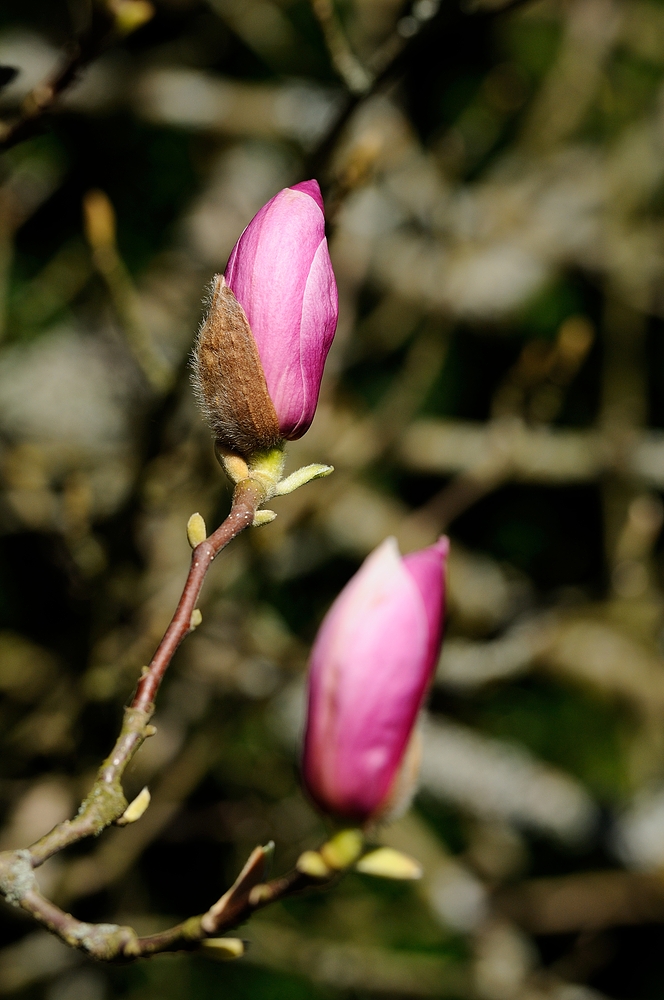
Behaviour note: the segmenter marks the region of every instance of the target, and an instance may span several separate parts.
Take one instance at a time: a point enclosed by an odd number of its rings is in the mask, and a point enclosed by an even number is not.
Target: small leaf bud
[[[211,938],[202,940],[201,944],[204,948],[209,950],[214,953],[214,957],[221,960],[233,960],[242,957],[246,949],[245,942],[238,938]]]
[[[132,802],[128,805],[121,817],[116,821],[117,825],[124,826],[135,822],[140,819],[147,809],[151,800],[151,795],[147,786],[145,786]]]
[[[108,197],[103,191],[95,189],[87,192],[83,200],[84,227],[87,240],[93,250],[115,246],[116,236],[115,211]]]
[[[252,525],[256,527],[265,525],[272,522],[277,516],[276,512],[265,509],[263,510],[256,511]]]
[[[190,629],[193,630],[199,626],[202,622],[203,618],[200,609],[196,608],[191,612],[190,623]]]
[[[155,13],[155,6],[148,0],[120,0],[114,4],[115,12],[115,28],[123,35],[131,34],[152,18]]]
[[[409,856],[389,847],[382,847],[369,853],[359,860],[355,866],[357,871],[369,875],[400,880],[415,880],[422,877],[422,868],[420,864]]]
[[[200,544],[207,539],[206,525],[203,517],[197,512],[192,514],[187,523],[187,535],[188,541],[192,549],[196,548]]]
[[[275,492],[275,496],[281,496],[290,493],[309,482],[315,479],[326,477],[334,471],[334,467],[321,464],[313,464],[300,468],[281,481],[277,486]]]
[[[218,441],[215,444],[215,454],[220,464],[232,482],[237,483],[245,479],[249,476],[249,469],[247,463],[243,457],[235,452],[226,448]]]
[[[299,872],[313,878],[320,879],[327,879],[332,873],[332,869],[328,866],[319,852],[311,850],[307,850],[301,854],[296,863],[296,867]]]
[[[338,870],[342,870],[353,864],[357,859],[362,851],[363,839],[361,831],[357,829],[346,829],[338,833],[322,846],[320,853],[325,863],[331,868]]]
[[[269,885],[265,883],[260,883],[253,887],[250,892],[248,899],[251,906],[257,906],[271,900],[273,895],[273,891]]]

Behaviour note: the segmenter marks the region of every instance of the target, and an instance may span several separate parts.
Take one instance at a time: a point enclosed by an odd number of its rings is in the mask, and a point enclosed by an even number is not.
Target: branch
[[[311,0],[314,10],[324,32],[333,63],[349,90],[347,98],[321,141],[308,157],[306,175],[317,176],[324,174],[331,156],[343,131],[358,107],[375,94],[405,73],[409,65],[416,62],[419,50],[425,44],[431,27],[450,26],[457,9],[463,15],[473,17],[492,17],[534,0],[506,0],[502,6],[487,8],[471,2],[458,8],[449,3],[425,15],[412,13],[400,19],[394,31],[369,59],[367,68],[360,64],[352,52],[333,13],[328,17],[324,11],[331,9],[331,0]],[[347,56],[342,67],[339,61],[341,50],[340,45],[344,47],[366,78],[365,87],[352,86],[346,70]],[[340,199],[340,192],[333,197],[336,204]],[[328,208],[328,221],[335,211]],[[353,76],[354,83],[359,83],[359,77]]]
[[[115,212],[111,201],[102,190],[90,190],[83,199],[84,225],[85,233],[92,252],[93,263],[107,286],[112,303],[132,354],[149,385],[156,393],[163,394],[170,388],[173,380],[173,373],[154,346],[150,331],[145,322],[139,296],[117,246]]]
[[[52,76],[36,85],[23,101],[20,114],[11,122],[0,122],[0,150],[6,150],[31,137],[42,120],[53,108],[59,97],[77,78],[81,71],[92,62],[116,39],[134,31],[153,16],[155,10],[149,0],[98,0],[92,4],[90,22],[79,38],[71,43],[69,52],[59,70]]]
[[[51,856],[72,844],[100,832],[114,822],[137,820],[150,800],[146,795],[142,809],[129,807],[121,783],[125,769],[145,739],[156,731],[150,724],[155,699],[165,672],[180,643],[197,626],[196,605],[209,565],[224,547],[254,521],[257,509],[266,498],[266,486],[255,479],[245,478],[236,484],[230,513],[218,530],[194,547],[189,573],[174,616],[149,666],[144,668],[132,702],[125,712],[122,729],[111,753],[100,767],[96,780],[74,819],[61,823],[29,848],[0,854],[0,892],[8,902],[23,909],[67,943],[103,960],[128,959],[176,948],[191,947],[246,917],[250,911],[312,880],[298,872],[265,886],[260,897],[250,897],[251,891],[264,876],[268,851],[257,847],[234,887],[206,914],[191,919],[171,930],[141,941],[132,928],[108,924],[94,925],[81,922],[42,896],[37,887],[34,870]]]
[[[312,7],[321,27],[332,63],[349,91],[354,94],[362,95],[368,90],[373,81],[372,75],[362,64],[353,52],[335,11],[333,0],[311,0]]]
[[[20,907],[67,944],[84,952],[95,959],[110,962],[127,962],[161,953],[210,947],[226,952],[229,957],[239,957],[243,950],[243,943],[219,936],[243,923],[258,909],[314,885],[329,884],[337,878],[336,871],[323,881],[294,869],[286,875],[268,882],[263,881],[271,857],[273,844],[254,850],[232,887],[205,913],[191,918],[167,930],[140,938],[132,927],[113,924],[91,924],[79,920],[47,900],[38,890],[28,850],[9,852],[0,855],[0,885],[7,901]]]
[[[217,530],[193,550],[190,571],[179,603],[173,618],[150,664],[141,677],[131,709],[153,712],[153,702],[164,674],[173,655],[183,639],[192,630],[191,618],[208,569],[213,560],[227,544],[253,522],[256,511],[265,498],[265,487],[253,479],[248,478],[239,482],[235,489],[232,508],[227,518]]]

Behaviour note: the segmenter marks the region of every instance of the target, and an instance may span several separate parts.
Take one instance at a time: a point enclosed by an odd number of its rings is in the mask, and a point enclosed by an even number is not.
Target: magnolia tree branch
[[[7,852],[0,856],[0,877],[5,898],[27,912],[36,920],[72,947],[78,948],[97,960],[112,962],[127,962],[165,952],[213,948],[224,957],[235,958],[243,953],[243,942],[219,936],[245,922],[256,910],[314,884],[320,885],[333,881],[337,873],[323,880],[296,870],[271,881],[264,881],[272,850],[272,844],[254,850],[233,886],[207,911],[158,934],[140,937],[132,927],[113,924],[93,924],[81,921],[58,907],[41,895],[36,885],[30,850]]]
[[[373,82],[372,74],[365,68],[353,52],[334,8],[333,0],[311,0],[312,7],[321,27],[332,63],[348,89],[351,93],[361,95],[365,93]]]
[[[89,23],[83,32],[70,44],[68,52],[59,68],[53,75],[37,84],[24,99],[19,113],[12,121],[0,122],[0,151],[4,151],[31,137],[43,119],[53,108],[60,96],[77,78],[81,71],[92,62],[116,39],[134,31],[153,16],[155,10],[149,0],[92,0]]]
[[[256,848],[232,888],[205,913],[152,936],[140,938],[131,927],[82,922],[53,904],[39,892],[34,872],[45,860],[72,844],[99,833],[112,823],[122,824],[139,819],[150,799],[145,796],[128,805],[121,785],[124,770],[146,738],[156,731],[149,723],[154,711],[154,702],[166,670],[181,641],[196,627],[196,604],[211,562],[233,538],[254,522],[257,510],[267,497],[266,484],[248,476],[236,484],[231,511],[218,529],[194,547],[189,573],[176,612],[150,664],[144,668],[133,700],[125,712],[122,728],[112,752],[101,765],[96,780],[74,819],[60,824],[27,849],[0,853],[0,892],[8,902],[22,909],[68,944],[104,961],[126,961],[160,952],[196,948],[203,945],[229,951],[229,958],[241,953],[242,943],[229,944],[228,939],[217,940],[217,936],[247,919],[253,911],[306,886],[332,880],[333,871],[311,875],[297,870],[270,882],[264,882],[273,846]]]
[[[217,530],[194,548],[189,574],[179,603],[173,618],[150,664],[143,672],[130,710],[152,713],[152,705],[165,671],[179,645],[192,628],[192,615],[208,569],[213,560],[230,541],[253,523],[258,508],[266,497],[264,485],[251,478],[246,478],[238,483],[235,488],[232,507],[228,516]]]

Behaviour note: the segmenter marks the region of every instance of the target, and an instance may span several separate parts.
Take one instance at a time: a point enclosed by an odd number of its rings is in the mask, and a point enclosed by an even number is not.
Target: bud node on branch
[[[36,881],[33,869],[31,855],[28,849],[9,851],[0,853],[0,891],[7,902],[14,906],[19,907],[27,894],[35,889]]]

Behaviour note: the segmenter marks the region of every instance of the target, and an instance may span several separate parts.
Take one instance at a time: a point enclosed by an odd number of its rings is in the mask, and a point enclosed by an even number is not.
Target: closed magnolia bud
[[[338,311],[337,290],[324,232],[323,202],[317,182],[312,180],[282,190],[263,207],[246,228],[231,253],[225,275],[214,278],[208,313],[197,340],[193,361],[195,391],[219,444],[245,455],[274,447],[283,439],[297,439],[309,428],[315,412],[325,360],[335,333]]]
[[[388,539],[372,553],[333,604],[320,629],[311,654],[308,688],[308,708],[302,771],[306,789],[323,811],[343,819],[361,823],[388,813],[400,791],[402,773],[409,765],[406,752],[437,661],[443,620],[444,568],[450,543],[443,537],[435,545],[402,558],[394,539]]]
[[[193,382],[195,394],[218,443],[222,446],[245,455],[273,448],[281,441],[278,419],[268,392],[258,352],[244,311],[227,285],[223,276],[217,275],[213,281],[209,311],[199,333],[193,356]]]

